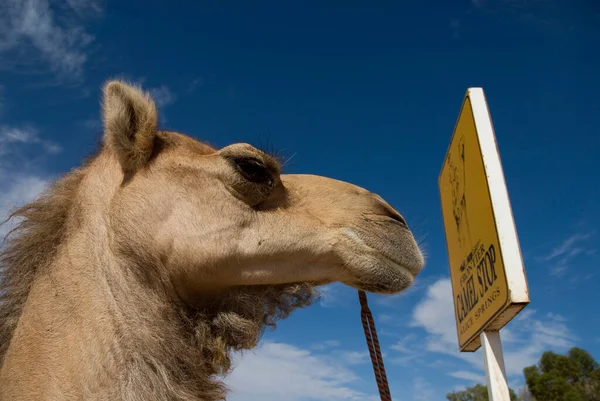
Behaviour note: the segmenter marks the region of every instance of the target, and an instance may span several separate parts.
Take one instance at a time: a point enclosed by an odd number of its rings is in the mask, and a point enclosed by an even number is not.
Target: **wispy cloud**
[[[53,2],[53,8],[48,0],[2,0],[2,13],[0,13],[0,54],[3,60],[1,66],[5,68],[16,69],[20,71],[40,72],[40,61],[45,62],[51,71],[61,80],[77,81],[81,78],[87,58],[87,49],[94,39],[93,35],[86,31],[83,18],[92,15],[96,16],[102,12],[101,2],[96,0],[68,0],[64,2]]]
[[[403,337],[397,342],[393,345],[390,348],[401,353],[408,354],[413,353],[414,349],[411,344],[411,343],[419,339],[415,333],[411,333]]]
[[[337,340],[327,340],[322,342],[311,345],[310,349],[317,350],[325,350],[340,346],[342,344]]]
[[[390,362],[398,365],[407,366],[412,363],[416,359],[422,357],[423,353],[423,349],[421,345],[421,339],[413,332],[402,337],[394,344],[390,346]]]
[[[235,367],[231,375],[224,380],[231,390],[228,399],[234,401],[241,401],[252,400],[271,401],[288,400],[292,401],[345,400],[368,400],[377,401],[377,397],[364,393],[356,388],[361,382],[360,377],[343,363],[338,362],[324,355],[315,353],[289,344],[267,341],[234,362]]]
[[[555,259],[560,256],[562,256],[580,253],[582,249],[574,246],[580,242],[589,238],[593,234],[589,233],[584,234],[575,234],[569,237],[563,241],[551,251],[548,255],[542,258],[545,261],[549,261]]]
[[[587,253],[591,250],[586,241],[592,237],[593,232],[589,232],[587,233],[576,233],[570,236],[551,249],[547,254],[538,258],[538,261],[550,265],[550,274],[557,276],[562,276],[567,270],[574,259],[580,254]]]
[[[475,384],[481,384],[486,382],[486,377],[483,375],[468,371],[455,371],[448,374],[451,376],[459,379],[463,379],[471,382]]]
[[[203,78],[202,77],[198,77],[193,80],[188,88],[187,92],[190,93],[203,86],[204,86],[205,82]]]
[[[89,117],[89,118],[79,121],[75,123],[77,127],[86,131],[96,133],[102,130],[102,123],[99,117]]]
[[[44,155],[56,154],[61,150],[60,146],[53,142],[41,139],[36,128],[30,125],[18,127],[14,126],[2,125],[0,129],[0,222],[3,222],[14,208],[31,201],[46,188],[51,179],[47,174],[41,173],[38,164]],[[10,221],[0,226],[0,240],[14,227],[15,221]],[[25,151],[32,151],[38,153],[37,157],[25,157]]]
[[[160,87],[147,89],[151,95],[156,103],[158,107],[163,107],[171,104],[176,101],[177,97],[166,85],[161,85]]]
[[[5,186],[0,185],[3,190],[0,196],[0,223],[4,222],[12,210],[16,207],[21,206],[35,199],[49,184],[49,180],[36,176],[27,175],[21,176],[17,179]],[[14,226],[13,221],[0,225],[0,245],[4,237]]]
[[[338,302],[338,298],[336,295],[336,288],[331,284],[320,287],[319,292],[320,290],[319,304],[324,307],[333,307]]]
[[[16,145],[20,144],[25,145],[39,144],[44,148],[46,152],[54,154],[61,151],[61,147],[57,144],[51,141],[42,140],[38,135],[37,129],[30,125],[20,126],[0,125],[0,145],[2,146],[0,149],[0,155],[11,153],[11,145]]]
[[[340,283],[333,283],[319,287],[320,295],[321,293],[319,302],[320,306],[328,308],[335,307],[345,307],[352,304],[353,300],[358,303],[356,292],[356,290]]]
[[[340,354],[342,360],[349,365],[357,365],[365,363],[370,362],[370,355],[368,351],[345,351]]]
[[[5,87],[2,85],[0,85],[0,116],[3,114],[6,103],[5,102]]]
[[[95,17],[103,15],[103,6],[104,0],[66,0],[66,2],[70,8],[74,10],[78,14],[83,17]]]
[[[432,384],[423,378],[418,377],[413,380],[413,401],[430,401],[435,399],[435,393],[433,389],[434,387]]]

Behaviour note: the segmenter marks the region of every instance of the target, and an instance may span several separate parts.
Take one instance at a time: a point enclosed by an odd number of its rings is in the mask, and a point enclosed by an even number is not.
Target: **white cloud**
[[[4,222],[12,210],[16,207],[21,206],[35,199],[48,185],[49,181],[41,177],[30,175],[17,176],[12,183],[5,186],[0,186],[2,190],[0,197],[0,223]],[[7,223],[0,225],[0,244],[4,237],[11,229],[15,227],[16,222],[10,219]]]
[[[390,362],[398,365],[407,366],[423,355],[422,339],[421,339],[413,332],[402,337],[394,344],[389,347],[392,351],[390,359]]]
[[[165,85],[161,85],[160,87],[147,89],[151,95],[156,103],[158,107],[163,107],[173,103],[177,98],[175,94]]]
[[[325,350],[340,346],[340,342],[337,340],[328,340],[315,344],[311,345],[311,349],[316,350]]]
[[[81,77],[84,65],[87,60],[86,49],[93,40],[93,36],[86,31],[81,16],[91,14],[98,15],[101,11],[101,2],[93,0],[67,0],[65,4],[58,4],[53,1],[54,9],[47,0],[2,0],[2,11],[0,15],[0,54],[5,55],[3,63],[12,62],[8,67],[17,68],[23,72],[23,67],[36,63],[35,72],[39,71],[38,61],[42,60],[47,63],[51,70],[62,78],[77,79]]]
[[[390,314],[386,313],[382,313],[377,316],[377,321],[383,323],[389,323],[394,321],[395,319],[395,317]]]
[[[231,390],[228,399],[234,401],[258,400],[265,401],[277,401],[285,399],[290,401],[347,400],[378,400],[376,396],[364,394],[355,387],[361,382],[359,377],[342,363],[337,362],[333,359],[323,355],[316,354],[289,344],[266,341],[234,362],[235,370],[224,380]]]
[[[13,127],[7,126],[0,126],[0,143],[26,143],[37,140],[37,134],[34,129],[20,128]]]
[[[79,121],[75,124],[80,128],[86,131],[88,131],[96,133],[100,131],[102,131],[103,128],[101,120],[97,117],[89,117],[89,118]]]
[[[370,355],[368,351],[362,351],[364,352],[356,351],[343,351],[340,356],[348,365],[355,365],[362,364],[367,362],[371,363]]]
[[[412,342],[418,340],[417,334],[412,333],[406,335],[397,341],[396,344],[392,345],[390,348],[401,353],[409,354],[414,352],[414,347],[409,344]]]
[[[4,192],[1,198],[0,210],[6,210],[5,208],[13,206],[20,206],[34,199],[47,185],[47,181],[34,176],[26,176],[22,177],[10,187],[8,191]]]
[[[419,326],[423,327],[431,334],[437,337],[446,345],[456,349],[458,346],[452,295],[451,283],[449,279],[440,279],[428,287],[424,300],[416,305],[413,312],[413,326]]]
[[[194,91],[198,88],[204,86],[205,82],[203,78],[202,77],[198,77],[192,81],[187,91],[189,92],[193,92]]]
[[[537,363],[543,352],[549,350],[563,351],[574,345],[573,342],[576,338],[566,325],[565,318],[551,313],[540,317],[536,317],[536,311],[529,308],[523,311],[501,331],[503,342],[503,351],[507,375],[521,375],[524,367]],[[478,370],[483,371],[483,357],[480,349],[473,353],[462,353],[458,351],[458,346],[450,279],[440,279],[429,287],[424,298],[414,308],[412,326],[423,328],[429,334],[425,340],[425,347],[428,351],[448,355],[465,361]]]
[[[486,377],[483,375],[468,371],[455,371],[448,374],[451,376],[459,379],[463,379],[472,382],[476,384],[485,384],[486,382]]]
[[[61,151],[61,147],[57,144],[51,141],[42,140],[39,136],[36,128],[32,126],[20,126],[0,125],[0,145],[2,146],[0,149],[0,155],[4,155],[13,152],[12,146],[17,145],[25,145],[38,144],[42,146],[46,152],[54,154]]]
[[[55,154],[62,149],[54,142],[44,140],[39,137],[37,129],[32,126],[24,126],[20,127],[3,125],[0,128],[0,222],[4,222],[12,210],[31,201],[48,186],[51,177],[39,172],[39,166],[34,165],[39,158],[26,158],[21,154],[24,147],[29,149],[34,146],[41,147],[41,154],[38,149],[38,155]],[[0,243],[4,236],[15,226],[16,221],[11,220],[0,226]]]
[[[550,312],[547,315],[547,317],[556,321],[563,322],[567,321],[567,319],[561,315]]]
[[[419,377],[414,379],[413,384],[413,401],[430,401],[435,399],[435,393],[433,389],[434,388],[432,384],[426,380]]]
[[[100,16],[103,12],[102,3],[104,2],[101,0],[66,0],[67,5],[81,16]]]
[[[5,99],[5,87],[4,85],[0,85],[0,114],[1,116],[3,112],[6,104]]]
[[[565,317],[549,314],[544,318],[535,318],[535,310],[529,310],[527,314],[517,316],[511,323],[515,337],[519,339],[518,344],[508,346],[504,347],[504,356],[506,369],[508,375],[515,375],[522,374],[523,368],[537,363],[543,352],[549,350],[563,351],[575,345],[577,338],[568,328]]]
[[[332,307],[343,307],[348,306],[350,298],[354,297],[356,303],[358,306],[358,296],[355,289],[340,283],[335,283],[329,284],[319,287],[320,295],[319,305],[327,308]]]
[[[335,288],[331,285],[327,285],[319,287],[320,295],[319,302],[321,306],[326,307],[330,307],[334,306],[337,301],[337,297],[335,295]]]

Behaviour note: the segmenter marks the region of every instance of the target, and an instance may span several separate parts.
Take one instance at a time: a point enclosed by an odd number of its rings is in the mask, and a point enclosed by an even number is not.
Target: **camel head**
[[[378,195],[348,183],[320,176],[283,174],[277,159],[247,144],[234,144],[218,150],[186,135],[159,130],[156,105],[148,94],[123,82],[111,81],[103,89],[104,134],[101,151],[81,167],[65,175],[35,201],[12,213],[21,219],[0,256],[0,399],[115,399],[223,400],[226,390],[217,376],[230,371],[232,351],[255,347],[264,328],[289,315],[295,309],[312,304],[318,285],[337,282],[374,293],[396,293],[410,286],[425,261],[404,218]]]
[[[377,293],[396,293],[409,287],[424,265],[424,258],[403,216],[379,196],[355,185],[329,178],[312,175],[282,174],[280,164],[275,158],[251,145],[240,143],[216,149],[182,134],[158,130],[156,105],[148,94],[123,82],[111,81],[104,88],[103,110],[104,132],[104,151],[112,154],[122,169],[123,181],[110,200],[112,240],[128,258],[160,260],[179,296],[191,301],[200,294],[222,291],[233,287],[298,283],[324,284],[339,281],[355,288]]]

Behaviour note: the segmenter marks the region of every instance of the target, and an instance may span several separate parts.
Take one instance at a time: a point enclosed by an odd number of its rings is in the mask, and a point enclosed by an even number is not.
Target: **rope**
[[[361,308],[361,318],[374,370],[374,372],[380,395],[382,401],[392,401],[390,392],[379,343],[373,318],[370,310],[368,306],[367,297],[365,291],[358,291]]]

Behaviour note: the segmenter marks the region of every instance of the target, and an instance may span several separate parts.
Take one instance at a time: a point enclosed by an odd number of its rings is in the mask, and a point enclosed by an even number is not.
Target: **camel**
[[[335,281],[370,293],[395,294],[409,287],[424,266],[424,258],[403,216],[377,194],[352,184],[321,176],[284,174],[277,158],[248,144],[237,143],[219,149],[181,133],[159,130],[156,103],[142,88],[125,81],[108,80],[102,90],[103,135],[97,152],[78,167],[57,180],[37,199],[11,213],[19,222],[6,238],[0,257],[0,401],[109,400],[209,401],[226,399],[227,389],[222,378],[230,372],[233,353],[254,348],[265,330],[297,309],[313,304],[321,286]]]

